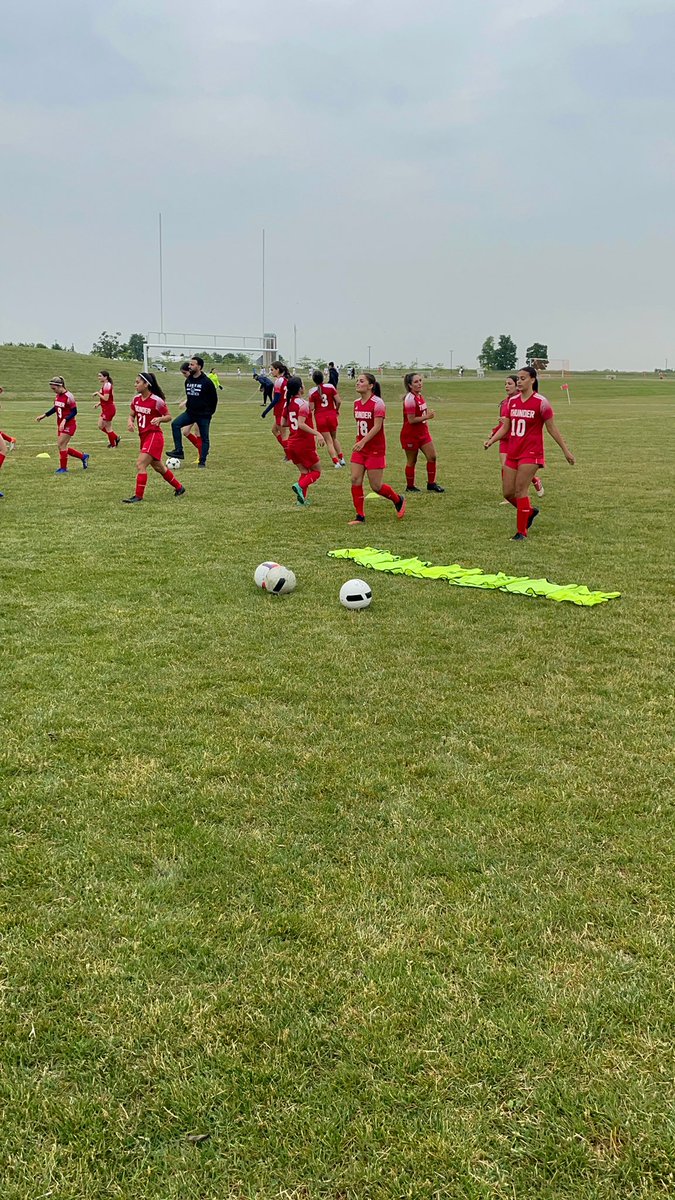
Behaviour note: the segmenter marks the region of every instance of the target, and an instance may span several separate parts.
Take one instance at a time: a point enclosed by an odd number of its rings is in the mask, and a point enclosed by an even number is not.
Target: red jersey
[[[153,418],[168,415],[169,409],[164,399],[152,394],[146,398],[136,394],[131,403],[131,413],[136,419],[138,431],[141,441],[150,433],[158,431],[159,426],[151,424]]]
[[[405,397],[403,403],[403,429],[407,426],[415,432],[419,432],[424,426],[424,422],[417,422],[410,427],[409,417],[427,417],[427,407],[425,399],[421,394],[417,395],[410,392]]]
[[[332,384],[323,384],[317,386],[310,391],[308,399],[310,404],[313,406],[318,415],[322,412],[337,411],[336,398],[337,390]]]
[[[108,406],[114,403],[114,399],[113,384],[109,381],[104,381],[100,389],[101,395],[101,406]]]
[[[281,423],[282,418],[285,410],[285,401],[288,381],[286,376],[280,375],[275,379],[273,387],[273,394],[275,399],[279,397],[278,401],[275,405],[274,410],[274,415],[276,423]]]
[[[508,407],[510,399],[515,399],[519,397],[520,393],[514,393],[514,396],[507,396],[501,401],[499,410],[500,422],[491,430],[491,436],[497,432],[501,425],[501,419],[508,416]],[[509,442],[509,433],[497,443],[500,454],[507,453]]]
[[[386,414],[385,404],[381,397],[373,396],[367,401],[358,398],[354,404],[354,414],[357,426],[357,441],[368,435],[373,428],[375,421],[379,418],[385,418]],[[384,455],[386,450],[386,441],[383,425],[378,433],[367,442],[363,452],[370,455]]]
[[[315,441],[314,436],[298,428],[299,421],[313,428],[312,414],[308,398],[297,396],[287,402],[285,415],[289,426],[289,439],[293,439],[294,445],[306,443],[313,446]]]
[[[508,400],[506,414],[510,420],[510,432],[508,436],[508,456],[513,459],[520,459],[543,464],[544,460],[543,431],[544,423],[555,415],[548,399],[536,392],[526,401],[519,394]]]
[[[70,392],[54,395],[54,406],[56,410],[57,427],[59,428],[68,422],[73,419],[73,415],[77,406],[74,396]]]

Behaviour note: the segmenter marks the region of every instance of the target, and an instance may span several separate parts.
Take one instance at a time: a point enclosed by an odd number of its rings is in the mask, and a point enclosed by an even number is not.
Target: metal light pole
[[[368,368],[370,371],[371,365],[371,347],[369,344],[368,349]]]
[[[454,351],[450,349],[450,369],[452,373],[453,365],[453,355]]]

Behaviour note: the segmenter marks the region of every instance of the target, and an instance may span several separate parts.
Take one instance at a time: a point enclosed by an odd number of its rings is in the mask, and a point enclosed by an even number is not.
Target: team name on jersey
[[[535,410],[519,409],[511,409],[509,415],[517,417],[532,418],[536,415]]]
[[[361,411],[355,410],[355,419],[367,419],[374,414],[369,411]]]
[[[135,408],[138,413],[145,414],[149,414],[153,412],[153,408],[146,406],[142,406],[136,403]]]

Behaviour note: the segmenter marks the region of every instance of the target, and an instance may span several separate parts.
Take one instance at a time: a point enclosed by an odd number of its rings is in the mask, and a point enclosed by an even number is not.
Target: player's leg
[[[153,455],[150,460],[150,464],[153,470],[163,478],[169,485],[173,487],[176,495],[179,496],[185,494],[185,488],[171,470],[166,465],[161,458],[161,450],[159,459]]]
[[[293,485],[293,489],[297,497],[298,504],[303,505],[308,504],[307,495],[308,488],[320,478],[321,472],[320,461],[317,456],[314,461],[299,464],[302,472],[297,483]]]
[[[501,476],[502,480],[502,490],[503,488],[503,483],[504,473],[506,461],[507,456],[505,452],[503,453],[500,451]],[[502,506],[511,503],[506,497],[504,493],[504,497],[501,502]]]
[[[418,451],[416,447],[404,447],[406,458],[405,474],[406,480],[406,491],[411,492],[419,492],[420,490],[415,485],[415,473]]]
[[[199,435],[197,423],[193,422],[190,426],[186,427],[183,433],[185,437],[196,449],[201,459],[202,447],[202,441]]]
[[[193,417],[184,411],[171,421],[171,429],[174,442],[174,446],[171,455],[183,460],[184,454],[182,438],[182,432],[185,428],[194,424]]]
[[[59,453],[59,467],[56,472],[59,474],[67,473],[68,467],[68,445],[71,435],[62,431],[57,437],[57,445]]]
[[[201,444],[199,463],[199,467],[205,467],[207,458],[210,450],[210,428],[211,416],[206,415],[197,419]]]
[[[431,491],[437,493],[442,493],[446,490],[436,482],[437,457],[433,440],[430,440],[421,446],[422,453],[426,459],[427,479],[427,491]]]
[[[332,438],[334,447],[337,454],[340,467],[345,467],[346,464],[342,448],[337,436],[337,426]]]
[[[334,467],[339,467],[339,456],[335,446],[332,434],[328,428],[320,430],[323,437]]]
[[[543,497],[544,493],[544,487],[541,478],[536,474],[533,479],[532,484],[536,493],[539,498]]]
[[[515,536],[516,541],[526,538],[528,529],[539,512],[538,508],[532,506],[529,499],[529,491],[538,468],[536,463],[520,463],[517,469],[514,488],[517,513],[517,532]]]
[[[368,477],[371,488],[378,494],[389,500],[394,504],[398,516],[402,517],[405,512],[406,504],[405,497],[397,493],[387,484],[383,482],[383,468],[368,468]]]
[[[365,465],[353,462],[350,464],[351,476],[351,490],[352,498],[356,512],[356,517],[348,524],[360,524],[365,522],[363,481],[365,473]]]
[[[502,471],[502,488],[504,497],[506,502],[516,507],[516,494],[515,490],[516,480],[516,469],[504,465]]]
[[[144,494],[148,479],[148,467],[152,460],[150,454],[141,451],[138,456],[136,465],[137,469],[136,483],[134,495],[124,500],[123,503],[137,503],[143,500]]]
[[[0,469],[4,462],[8,449],[8,445],[1,433],[0,434]],[[3,493],[0,491],[0,498],[3,498]]]

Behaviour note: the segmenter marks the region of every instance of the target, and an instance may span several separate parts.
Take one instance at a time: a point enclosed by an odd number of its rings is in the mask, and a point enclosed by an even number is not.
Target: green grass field
[[[542,385],[579,463],[573,470],[550,441],[541,516],[526,544],[512,543],[513,511],[500,506],[498,455],[481,450],[502,392],[501,380],[429,383],[443,495],[414,496],[401,523],[387,503],[371,502],[367,527],[352,530],[348,472],[325,471],[308,510],[293,507],[294,469],[283,465],[250,380],[228,380],[216,418],[210,470],[198,473],[188,455],[183,499],[151,477],[142,510],[119,502],[134,490],[136,437],[108,452],[89,400],[100,362],[82,356],[0,349],[1,426],[20,440],[2,469],[2,860],[3,864],[0,1171],[3,1200],[378,1200],[382,1198],[606,1200],[672,1196],[675,1190],[672,728],[672,381],[572,376],[569,407],[555,378]],[[336,601],[341,582],[363,570],[326,558],[330,548],[368,544],[427,559],[621,591],[623,598],[593,609],[374,574],[372,608],[349,614]],[[46,380],[62,370],[81,404],[77,445],[91,452],[91,470],[57,478],[53,420],[33,424],[51,402]],[[296,570],[298,591],[276,600],[253,587],[253,567],[270,556]],[[398,437],[400,381],[387,382],[390,483],[404,482]],[[118,404],[129,397],[136,367],[113,364]],[[181,377],[164,375],[174,413]],[[345,448],[353,443],[349,402],[343,422]]]

